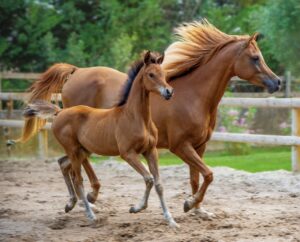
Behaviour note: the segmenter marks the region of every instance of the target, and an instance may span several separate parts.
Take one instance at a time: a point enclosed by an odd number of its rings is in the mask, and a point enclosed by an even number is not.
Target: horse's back
[[[118,100],[120,91],[123,85],[127,78],[126,74],[113,69],[108,67],[90,67],[86,68],[79,68],[70,76],[68,80],[65,84],[62,90],[62,100],[65,107],[69,107],[79,105],[85,105],[93,107],[105,108],[109,108],[113,106]]]

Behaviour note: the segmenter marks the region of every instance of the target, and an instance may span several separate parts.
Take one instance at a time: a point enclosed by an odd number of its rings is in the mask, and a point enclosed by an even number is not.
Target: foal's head
[[[152,92],[157,93],[161,95],[167,100],[171,98],[173,94],[173,89],[166,81],[166,77],[164,72],[161,66],[162,61],[163,63],[164,55],[160,55],[159,57],[155,56],[149,51],[148,50],[144,56],[144,69],[142,74],[143,76],[143,83],[145,88],[150,92]]]
[[[265,62],[261,52],[256,42],[260,34],[256,33],[245,41],[244,45],[243,45],[239,55],[234,64],[234,70],[235,74],[242,79],[248,80],[250,82],[256,85],[266,87],[269,93],[272,93],[279,90],[281,82],[280,78],[275,74],[272,71]]]

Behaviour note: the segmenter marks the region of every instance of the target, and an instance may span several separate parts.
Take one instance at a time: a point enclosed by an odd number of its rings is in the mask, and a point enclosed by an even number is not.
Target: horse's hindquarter
[[[86,105],[91,107],[106,108],[110,108],[115,104],[119,97],[120,90],[123,84],[127,78],[126,74],[118,71],[111,68],[105,67],[91,67],[87,68],[81,68],[77,70],[70,76],[68,80],[63,87],[62,92],[62,98],[64,107],[69,107],[79,105]]]

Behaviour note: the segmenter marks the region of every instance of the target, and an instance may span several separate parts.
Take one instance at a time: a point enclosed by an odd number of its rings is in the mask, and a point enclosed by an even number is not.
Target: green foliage
[[[300,52],[300,47],[299,43],[300,39],[300,33],[299,29],[300,23],[300,0],[269,0],[266,6],[262,9],[260,17],[261,29],[266,34],[266,38],[270,51],[283,67],[290,70],[295,74],[300,75],[300,61],[298,55]]]
[[[204,158],[206,164],[212,167],[227,166],[235,169],[242,170],[250,172],[255,172],[270,171],[282,169],[286,170],[291,171],[290,152],[290,147],[266,147],[262,148],[254,147],[250,147],[250,151],[249,154],[243,155],[233,155],[227,152],[221,151],[223,152],[216,151],[210,152],[206,152]],[[159,156],[159,164],[164,166],[169,165],[179,165],[184,164],[182,160],[176,156],[168,152]],[[92,161],[96,162],[100,162],[109,159],[109,157],[92,157]],[[125,162],[118,157],[116,159],[121,162]]]
[[[296,54],[299,50],[300,33],[297,28],[300,24],[300,2],[296,0],[220,0],[185,0],[181,1],[173,0],[129,0],[125,1],[117,0],[69,0],[65,1],[51,0],[16,0],[12,1],[0,1],[0,57],[0,70],[34,71],[41,72],[55,62],[67,62],[81,66],[88,66],[99,65],[110,66],[124,71],[143,49],[148,49],[158,51],[162,51],[171,43],[172,29],[180,23],[205,17],[223,31],[232,34],[251,34],[260,30],[266,37],[260,44],[267,62],[275,72],[281,74],[287,69],[299,74],[300,61]]]

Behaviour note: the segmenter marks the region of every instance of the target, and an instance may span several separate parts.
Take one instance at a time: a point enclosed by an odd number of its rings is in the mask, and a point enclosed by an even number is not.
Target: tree
[[[267,41],[271,53],[273,54],[280,64],[284,68],[292,71],[294,75],[300,75],[300,58],[299,60],[300,46],[299,44],[300,40],[300,33],[299,29],[300,23],[300,4],[299,0],[269,0],[267,4],[263,7],[260,16],[260,28],[262,32],[266,33],[266,43]]]

